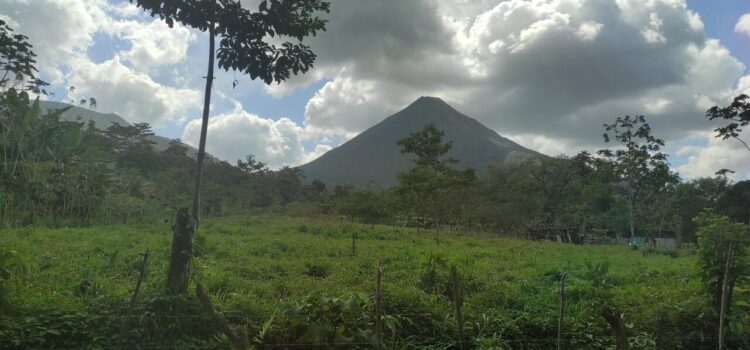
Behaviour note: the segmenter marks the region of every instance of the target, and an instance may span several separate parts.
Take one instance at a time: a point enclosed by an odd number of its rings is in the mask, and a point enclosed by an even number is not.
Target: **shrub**
[[[712,302],[717,311],[720,307],[724,273],[727,260],[727,254],[732,244],[733,264],[728,272],[730,291],[736,280],[746,277],[750,272],[750,264],[746,259],[750,239],[747,226],[739,223],[733,222],[727,217],[714,214],[708,210],[695,217],[694,221],[699,225],[698,232],[699,265],[701,272],[701,277],[711,297]],[[726,303],[731,306],[731,299]]]
[[[305,275],[312,277],[321,278],[322,278],[326,277],[328,273],[328,269],[326,265],[318,263],[307,263],[305,269]]]

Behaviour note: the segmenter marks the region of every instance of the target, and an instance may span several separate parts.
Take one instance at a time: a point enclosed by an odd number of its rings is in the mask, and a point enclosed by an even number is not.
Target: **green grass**
[[[274,314],[304,302],[307,295],[344,296],[362,292],[368,307],[374,288],[377,262],[383,267],[383,289],[388,297],[386,313],[427,312],[447,330],[453,329],[449,271],[455,264],[463,278],[467,332],[475,347],[502,348],[538,342],[541,349],[555,340],[558,307],[557,273],[567,270],[566,341],[573,347],[605,348],[612,344],[606,324],[596,311],[597,293],[586,276],[586,265],[608,261],[612,303],[620,308],[636,342],[653,340],[673,348],[693,345],[685,338],[701,331],[706,305],[696,273],[696,259],[691,251],[681,250],[677,257],[655,254],[645,256],[624,246],[583,246],[441,232],[441,244],[434,243],[434,231],[394,230],[387,226],[342,225],[336,220],[260,216],[248,218],[209,218],[202,224],[196,249],[200,256],[194,260],[192,283],[204,283],[219,309],[247,323],[252,335]],[[52,312],[71,313],[92,312],[127,303],[135,285],[140,255],[148,248],[151,253],[148,273],[141,292],[140,303],[149,303],[163,295],[171,236],[166,224],[63,229],[27,228],[1,232],[0,246],[16,251],[17,268],[7,297],[13,317],[36,316]],[[278,339],[290,339],[286,321],[276,317]],[[351,232],[357,233],[357,254],[351,252]],[[428,336],[417,335],[419,342]]]

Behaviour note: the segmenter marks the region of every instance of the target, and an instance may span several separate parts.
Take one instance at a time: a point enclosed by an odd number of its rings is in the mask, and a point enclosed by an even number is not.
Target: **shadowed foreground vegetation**
[[[567,348],[613,349],[615,340],[600,310],[603,306],[618,308],[632,348],[696,348],[697,344],[713,344],[711,322],[715,317],[698,276],[697,257],[690,248],[672,252],[651,251],[650,255],[621,246],[583,246],[447,233],[437,246],[431,233],[380,226],[375,227],[323,219],[303,219],[274,216],[211,218],[203,222],[196,246],[190,282],[205,285],[217,307],[233,324],[246,325],[252,345],[298,348],[318,344],[324,347],[369,348],[374,344],[374,301],[376,268],[380,260],[383,271],[383,309],[386,348],[458,348],[450,272],[452,266],[458,267],[464,298],[464,326],[470,348],[550,348],[555,347],[559,301],[558,284],[560,275],[567,271],[564,342]],[[0,325],[3,348],[82,348],[225,347],[226,341],[192,295],[174,299],[164,297],[164,276],[168,265],[170,228],[163,224],[62,229],[24,228],[3,231],[0,245],[11,251],[3,260],[12,277],[3,287],[6,302]],[[130,305],[143,254],[148,248],[151,260],[137,301]],[[740,289],[735,298],[738,304],[748,300]],[[356,252],[352,254],[352,234],[356,235]],[[740,345],[743,339],[729,337],[731,343]]]

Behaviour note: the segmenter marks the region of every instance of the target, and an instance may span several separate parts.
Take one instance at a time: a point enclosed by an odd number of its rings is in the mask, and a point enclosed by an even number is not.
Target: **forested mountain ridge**
[[[113,113],[103,113],[95,111],[91,109],[62,102],[41,100],[39,105],[43,111],[69,108],[59,116],[62,120],[87,123],[90,121],[94,122],[96,128],[100,130],[106,130],[113,122],[125,126],[131,126],[132,124],[117,114]],[[153,142],[152,147],[158,152],[163,151],[169,147],[171,139],[157,135],[151,135],[146,138]],[[188,150],[187,155],[195,159],[197,153],[197,149],[185,144]],[[214,157],[207,153],[207,158],[212,161],[217,161]]]
[[[360,187],[386,188],[397,184],[396,175],[412,167],[411,157],[401,154],[397,141],[412,132],[420,130],[426,125],[432,123],[445,132],[445,140],[453,143],[447,157],[458,159],[457,168],[475,168],[479,174],[484,173],[491,165],[502,165],[533,157],[544,157],[540,153],[526,148],[502,136],[473,119],[461,113],[439,98],[431,97],[421,97],[402,110],[392,115],[343,144],[331,150],[315,160],[299,167],[304,173],[307,181],[318,179],[329,185],[352,185]]]
[[[147,123],[130,124],[114,114],[103,114],[65,104],[44,102],[31,98],[28,93],[11,89],[0,95],[0,199],[0,227],[12,227],[36,224],[55,226],[82,226],[105,223],[152,222],[170,217],[179,203],[187,202],[191,194],[196,162],[193,149],[179,141],[156,137]],[[205,163],[205,187],[210,190],[202,197],[202,212],[207,215],[222,215],[275,204],[283,205],[306,196],[314,196],[316,191],[302,186],[298,169],[284,168],[273,172],[250,156],[235,165],[217,160]]]

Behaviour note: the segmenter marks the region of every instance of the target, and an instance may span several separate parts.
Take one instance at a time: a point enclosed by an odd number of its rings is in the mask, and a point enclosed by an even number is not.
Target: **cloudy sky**
[[[750,153],[738,142],[713,139],[713,127],[704,117],[707,107],[728,104],[734,95],[750,92],[750,0],[332,0],[328,31],[306,41],[319,56],[314,70],[280,85],[267,86],[242,75],[221,71],[215,81],[207,146],[210,153],[232,162],[250,153],[274,167],[302,164],[329,150],[424,95],[440,97],[464,113],[525,146],[553,155],[601,148],[602,124],[627,114],[646,114],[657,136],[666,139],[672,163],[684,177],[709,176],[722,167],[737,170],[736,178],[750,178]],[[53,100],[66,101],[95,96],[100,112],[115,112],[132,122],[150,122],[159,134],[197,144],[208,45],[205,33],[178,26],[172,29],[124,1],[86,0],[1,0],[0,17],[29,38],[37,51],[42,78],[52,84]]]

